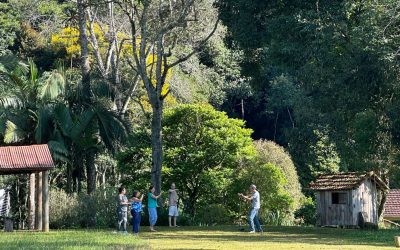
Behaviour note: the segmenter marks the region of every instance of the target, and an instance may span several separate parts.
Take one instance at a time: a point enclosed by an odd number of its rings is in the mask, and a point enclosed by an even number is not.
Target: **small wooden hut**
[[[362,226],[366,223],[378,224],[378,196],[379,190],[388,190],[387,185],[373,172],[363,173],[347,172],[349,173],[328,174],[319,176],[316,181],[310,183],[310,188],[316,192],[317,226],[348,226],[353,227]]]

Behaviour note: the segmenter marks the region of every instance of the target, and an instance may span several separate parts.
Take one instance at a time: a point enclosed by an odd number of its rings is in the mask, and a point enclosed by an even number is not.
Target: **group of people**
[[[118,213],[118,230],[127,234],[127,229],[128,207],[132,207],[130,211],[132,216],[133,233],[138,236],[141,220],[141,216],[143,209],[143,204],[144,194],[142,194],[137,189],[133,193],[133,197],[129,199],[126,196],[126,188],[120,186],[119,191],[117,215]],[[249,233],[263,232],[258,216],[261,204],[260,199],[260,195],[255,185],[251,184],[249,189],[251,194],[245,195],[239,192],[238,194],[240,198],[251,203],[251,208],[248,219],[250,229]],[[161,197],[162,191],[156,196],[154,186],[150,186],[147,195],[147,208],[149,217],[150,231],[152,232],[156,232],[154,227],[157,221],[158,216],[157,213],[157,200]],[[171,187],[168,191],[168,201],[169,227],[177,227],[176,223],[178,215],[178,198],[177,190],[174,183],[172,183]]]
[[[118,213],[118,230],[123,232],[127,234],[127,228],[128,208],[130,205],[131,209],[133,232],[136,235],[138,235],[141,221],[141,216],[143,209],[143,204],[144,194],[141,194],[140,191],[136,190],[133,193],[133,198],[128,199],[126,195],[126,188],[120,187],[119,189],[117,215]],[[147,198],[147,208],[149,217],[150,231],[152,232],[156,232],[154,227],[156,223],[158,218],[157,209],[157,201],[161,196],[162,193],[155,195],[155,186],[150,186],[148,191]],[[171,187],[168,191],[169,219],[169,226],[172,227],[172,226],[177,227],[176,220],[178,216],[178,197],[177,190],[172,182]]]

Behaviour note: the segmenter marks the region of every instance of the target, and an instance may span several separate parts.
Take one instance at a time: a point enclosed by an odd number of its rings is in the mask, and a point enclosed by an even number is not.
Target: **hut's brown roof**
[[[55,167],[48,147],[45,143],[41,145],[21,146],[14,146],[0,147],[0,174],[6,174],[21,173],[41,171],[50,169]]]
[[[327,174],[319,176],[315,181],[310,183],[309,188],[313,190],[319,191],[328,190],[347,190],[356,188],[365,180],[369,178],[377,184],[377,187],[384,190],[388,189],[387,185],[372,171],[371,172],[365,173],[349,172],[345,173]]]
[[[386,202],[384,206],[384,218],[400,218],[400,189],[391,189],[388,194],[387,197]]]

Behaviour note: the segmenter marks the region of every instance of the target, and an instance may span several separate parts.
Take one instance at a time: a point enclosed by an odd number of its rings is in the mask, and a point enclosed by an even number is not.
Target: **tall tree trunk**
[[[189,196],[185,204],[186,205],[185,210],[186,210],[185,212],[193,217],[196,213],[196,203],[198,195],[198,188],[196,187],[194,187],[193,190],[188,189],[188,196]]]
[[[73,191],[73,186],[72,188],[73,182],[72,184],[73,174],[73,165],[68,163],[67,166],[67,185],[66,189],[67,193],[71,194]]]
[[[161,184],[162,162],[163,157],[162,146],[162,113],[163,105],[162,100],[157,100],[153,106],[152,127],[152,134],[151,138],[152,150],[152,173],[151,177],[152,183],[155,187],[157,193],[161,192]]]
[[[89,149],[85,157],[86,161],[85,161],[87,173],[87,193],[90,194],[94,193],[94,192],[96,189],[96,178],[95,159],[95,153],[94,151]]]
[[[87,29],[87,20],[86,11],[87,7],[86,5],[86,1],[82,0],[77,0],[78,17],[79,17],[78,21],[79,33],[79,42],[81,53],[80,57],[81,65],[81,72],[82,78],[83,94],[86,102],[90,102],[91,95],[90,76],[90,72],[91,68],[90,66],[89,55]]]
[[[35,173],[30,173],[29,176],[29,216],[28,220],[29,224],[28,225],[30,230],[34,230],[35,228],[35,203],[36,205],[35,198],[35,181],[36,183],[35,177]]]
[[[381,198],[378,209],[378,219],[380,218],[383,213],[384,209],[384,206],[386,202],[387,196],[387,192],[385,191],[381,191]]]

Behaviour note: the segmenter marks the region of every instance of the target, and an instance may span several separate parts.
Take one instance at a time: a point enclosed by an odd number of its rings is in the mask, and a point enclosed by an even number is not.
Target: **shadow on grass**
[[[32,242],[29,245],[25,242],[2,242],[0,249],[15,250],[27,249],[32,250],[41,249],[39,250],[46,249],[99,249],[122,250],[148,250],[152,249],[148,246],[142,245],[134,245],[114,244],[110,244],[88,243],[82,243],[78,244],[73,242],[69,243],[65,242],[59,243],[61,242],[48,242],[44,243]]]
[[[151,249],[149,245],[135,238],[131,235],[120,235],[106,230],[102,231],[94,230],[59,230],[61,231],[55,230],[48,233],[43,233],[24,231],[9,233],[0,232],[0,249],[14,250],[29,249],[29,250],[38,249],[98,249],[125,250],[129,249],[142,250],[146,250]]]
[[[144,238],[152,238],[174,240],[178,241],[183,240],[225,242],[259,242],[284,243],[326,245],[360,245],[381,247],[384,246],[393,246],[394,242],[393,237],[400,234],[400,230],[389,230],[369,231],[353,229],[338,229],[324,228],[302,227],[266,227],[264,234],[249,234],[245,232],[239,232],[239,227],[230,227],[182,228],[179,230],[169,231],[152,234],[147,234]]]

